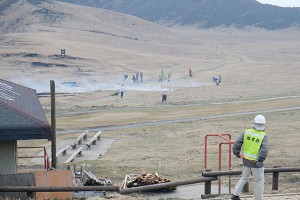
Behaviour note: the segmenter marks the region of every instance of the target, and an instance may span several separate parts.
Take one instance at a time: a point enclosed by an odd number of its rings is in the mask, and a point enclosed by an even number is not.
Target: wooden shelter
[[[41,105],[35,90],[4,80],[0,79],[0,160],[6,160],[0,166],[0,174],[16,173],[17,169],[17,140],[47,139],[50,140],[52,139],[51,129]]]

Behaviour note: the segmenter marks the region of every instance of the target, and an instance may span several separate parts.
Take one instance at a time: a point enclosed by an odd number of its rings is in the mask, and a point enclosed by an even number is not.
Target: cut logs
[[[123,189],[127,188],[138,187],[148,185],[158,184],[163,183],[171,182],[171,181],[165,178],[158,176],[158,174],[144,173],[136,175],[126,175],[125,178],[124,182],[121,188]],[[167,188],[167,190],[172,190],[177,189],[174,187],[170,187],[172,188]]]

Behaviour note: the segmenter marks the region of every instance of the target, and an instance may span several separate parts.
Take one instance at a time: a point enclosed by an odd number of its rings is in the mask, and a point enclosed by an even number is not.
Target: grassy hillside
[[[226,27],[235,27],[240,28],[257,27],[271,30],[278,29],[282,29],[294,26],[299,26],[300,22],[300,8],[283,8],[275,6],[262,4],[254,0],[225,0],[212,0],[208,1],[204,0],[166,0],[162,1],[156,0],[91,0],[87,1],[75,0],[60,0],[63,1],[77,4],[103,8],[133,15],[151,21],[172,25],[176,24],[194,26],[203,28]]]
[[[198,177],[203,169],[203,139],[206,133],[231,133],[234,139],[246,128],[251,127],[254,116],[262,112],[267,118],[267,132],[270,136],[270,153],[265,165],[297,166],[300,160],[299,154],[295,154],[299,145],[295,138],[299,127],[300,66],[299,55],[300,38],[298,30],[290,29],[271,31],[259,29],[240,30],[232,28],[220,28],[205,30],[184,27],[168,28],[132,16],[105,10],[49,1],[39,3],[34,1],[19,1],[9,5],[0,17],[0,23],[5,25],[0,27],[0,56],[1,78],[35,89],[39,92],[49,92],[49,81],[55,80],[57,93],[56,100],[58,142],[75,138],[83,130],[99,130],[106,129],[101,137],[115,140],[108,151],[96,160],[85,162],[94,166],[96,175],[110,178],[117,183],[121,182],[126,174],[138,173],[138,171],[156,172],[172,180],[179,180]],[[284,186],[281,191],[296,191],[293,186],[300,181],[297,175],[286,174],[280,177]],[[217,140],[210,148],[210,167],[217,169]],[[50,117],[50,96],[42,96],[40,100],[48,118]],[[49,145],[49,141],[20,141],[21,145]],[[138,71],[144,74],[143,82],[133,82],[130,77]],[[223,82],[217,86],[212,81],[212,76],[223,76]],[[115,95],[124,83],[126,90],[123,99]],[[233,160],[233,169],[240,169],[240,160]],[[162,83],[157,80],[163,69],[165,77]],[[162,94],[167,94],[167,102],[161,103]],[[66,49],[66,56],[60,56],[61,49]],[[188,73],[189,68],[193,69],[191,78]],[[267,190],[271,190],[269,176]],[[130,79],[124,80],[124,75],[128,75]],[[82,156],[88,155],[88,151],[84,151]],[[171,72],[171,80],[166,79]],[[33,163],[23,161],[29,165]]]

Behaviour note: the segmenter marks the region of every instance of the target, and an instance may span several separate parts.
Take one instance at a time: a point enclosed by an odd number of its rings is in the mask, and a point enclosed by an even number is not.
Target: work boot
[[[240,200],[240,197],[238,196],[232,195],[231,200]]]

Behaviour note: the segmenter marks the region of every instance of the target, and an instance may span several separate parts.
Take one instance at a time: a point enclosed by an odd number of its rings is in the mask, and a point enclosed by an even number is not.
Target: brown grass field
[[[2,32],[0,36],[1,78],[35,89],[39,92],[49,92],[50,80],[55,80],[57,87],[56,101],[58,141],[85,130],[132,124],[155,123],[103,131],[102,137],[116,139],[106,154],[93,161],[86,161],[95,167],[95,175],[109,178],[119,184],[126,175],[141,172],[158,173],[172,180],[184,180],[199,177],[204,168],[204,136],[209,133],[230,133],[234,139],[246,128],[250,128],[256,114],[264,114],[267,121],[267,132],[269,136],[270,150],[265,166],[299,167],[300,158],[298,137],[300,125],[300,39],[299,30],[293,29],[270,31],[255,29],[239,30],[232,28],[219,28],[207,30],[196,29],[192,27],[178,27],[168,28],[130,16],[103,10],[60,3],[49,5],[45,2],[44,7],[58,10],[66,15],[63,20],[55,21],[40,20],[40,16],[24,18],[24,23]],[[296,173],[281,173],[279,192],[299,192],[300,175]],[[209,142],[208,167],[217,171],[217,149],[219,140],[212,138]],[[27,4],[21,8],[15,5],[10,12],[0,18],[8,23],[12,23],[14,15],[18,16],[27,10],[37,8]],[[141,70],[144,74],[144,82],[122,81],[124,74],[132,75]],[[40,100],[50,123],[50,96],[41,96]],[[158,83],[158,76],[162,68],[165,74],[172,72],[171,82]],[[21,145],[51,145],[46,141],[19,141]],[[123,99],[112,95],[119,90],[121,83],[125,83],[126,91]],[[223,76],[223,82],[218,86],[212,83],[212,76]],[[266,193],[271,193],[271,176],[266,174]],[[241,169],[241,161],[233,157],[233,169]],[[74,88],[63,87],[63,82],[74,82],[79,86]],[[62,48],[66,49],[67,58],[58,57]],[[161,102],[161,94],[167,94],[169,100],[165,103]],[[193,77],[188,76],[189,66],[193,71]],[[143,199],[142,197],[131,195],[131,199]],[[225,156],[222,167],[227,168]],[[128,198],[116,195],[118,199]],[[32,57],[25,54],[37,54]],[[226,147],[223,156],[227,154]]]

